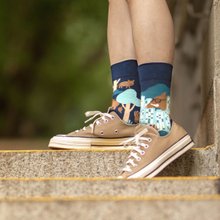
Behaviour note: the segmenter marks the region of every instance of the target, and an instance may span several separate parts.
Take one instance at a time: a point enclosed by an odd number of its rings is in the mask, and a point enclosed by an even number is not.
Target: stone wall
[[[214,84],[213,86],[214,114],[212,115],[214,118],[214,125],[215,141],[215,145],[217,149],[217,153],[216,158],[220,168],[220,157],[219,158],[220,150],[220,0],[214,0],[213,7],[213,31],[214,51],[213,49],[214,57],[214,65],[213,70],[214,68],[213,80]],[[219,176],[220,174],[220,169],[219,170]]]
[[[168,1],[172,14],[173,12],[176,38],[176,45],[173,80],[172,91],[172,117],[184,127],[185,127],[190,134],[195,137],[195,139],[197,146],[205,146],[214,143],[213,110],[214,112],[213,99],[213,72],[214,42],[213,33],[214,29],[213,24],[213,9],[212,4],[217,4],[211,0],[204,1],[194,0],[187,0],[179,1],[171,0]]]

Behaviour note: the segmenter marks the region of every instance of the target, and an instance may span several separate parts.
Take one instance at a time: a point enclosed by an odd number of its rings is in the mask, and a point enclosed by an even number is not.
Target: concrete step
[[[97,147],[97,148],[78,150],[51,150],[47,149],[37,150],[0,150],[0,177],[78,177],[114,177],[119,175],[128,155],[130,151],[129,149],[113,148],[103,148]],[[218,175],[218,165],[216,161],[216,146],[209,146],[205,148],[193,148],[176,160],[160,173],[159,176],[214,176]]]
[[[47,197],[45,198],[53,197],[62,199],[63,198],[94,198],[92,197],[101,198],[109,196],[120,198],[123,197],[153,197],[170,195],[177,196],[183,196],[196,195],[205,196],[216,195],[220,193],[220,177],[161,177],[151,178],[129,179],[125,180],[114,178],[100,178],[94,178],[0,178],[0,200],[4,199],[25,198],[38,198]]]
[[[53,219],[66,220],[70,219],[85,220],[83,219],[93,220],[138,219],[140,220],[145,219],[151,220],[164,219],[174,220],[178,219],[183,220],[187,219],[201,220],[205,219],[219,220],[220,216],[219,208],[220,206],[220,177],[166,177],[146,178],[131,180],[125,180],[113,178],[94,178],[0,178],[0,220],[26,220]]]
[[[66,197],[66,198],[49,197],[39,198],[17,198],[0,200],[0,206],[1,220],[37,220],[41,219],[66,220],[70,220],[74,219],[81,220],[105,220],[103,219],[114,220],[119,219],[126,220],[130,219],[147,220],[186,220],[190,219],[197,220],[206,220],[210,219],[215,220],[220,220],[220,214],[219,210],[220,204],[220,199],[219,195],[209,195],[207,196],[159,196],[153,197],[149,196],[145,197],[144,196],[138,197],[116,197],[108,196],[101,198],[97,197],[73,198]]]

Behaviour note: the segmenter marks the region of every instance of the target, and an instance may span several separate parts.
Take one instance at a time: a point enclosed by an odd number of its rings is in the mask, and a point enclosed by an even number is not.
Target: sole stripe
[[[97,146],[95,147],[102,146],[123,146],[123,144],[122,143],[130,138],[131,137],[125,138],[110,139],[98,138],[93,139],[89,138],[88,139],[82,138],[76,138],[72,139],[61,137],[55,137],[51,139],[49,145],[47,146],[55,148],[74,149],[85,148],[89,148],[92,146]]]

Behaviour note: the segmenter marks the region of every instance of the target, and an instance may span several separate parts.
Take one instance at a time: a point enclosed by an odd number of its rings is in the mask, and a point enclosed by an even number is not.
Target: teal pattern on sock
[[[112,103],[112,108],[118,115],[122,120],[129,124],[134,124],[139,122],[140,102],[140,88],[138,72],[138,68],[137,61],[135,60],[127,60],[112,65],[111,67],[112,77],[113,88]]]
[[[170,88],[172,73],[172,65],[165,63],[148,63],[138,66],[139,75],[139,79],[141,88],[141,97],[140,120],[140,124],[147,124],[152,126],[158,130],[161,136],[168,134],[171,128],[170,109]]]

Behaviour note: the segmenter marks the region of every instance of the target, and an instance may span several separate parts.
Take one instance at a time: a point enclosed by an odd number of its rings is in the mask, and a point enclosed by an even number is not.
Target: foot
[[[192,140],[185,130],[180,126],[173,121],[171,129],[169,134],[165,136],[160,136],[157,130],[150,126],[146,125],[139,125],[137,128],[137,135],[129,141],[135,141],[136,145],[131,152],[121,175],[119,178],[131,178],[152,177],[156,176],[160,172],[168,165],[173,161],[183,154],[188,150],[194,146],[194,144]]]
[[[126,141],[135,135],[135,129],[138,125],[133,125],[127,124],[119,118],[117,114],[109,109],[108,113],[97,112],[99,111],[90,112],[86,112],[87,117],[91,116],[91,118],[86,121],[94,120],[93,123],[88,126],[65,135],[57,135],[51,138],[49,143],[49,147],[54,148],[74,149],[87,148],[93,146],[123,146],[125,141]],[[94,118],[99,117],[96,119]]]

